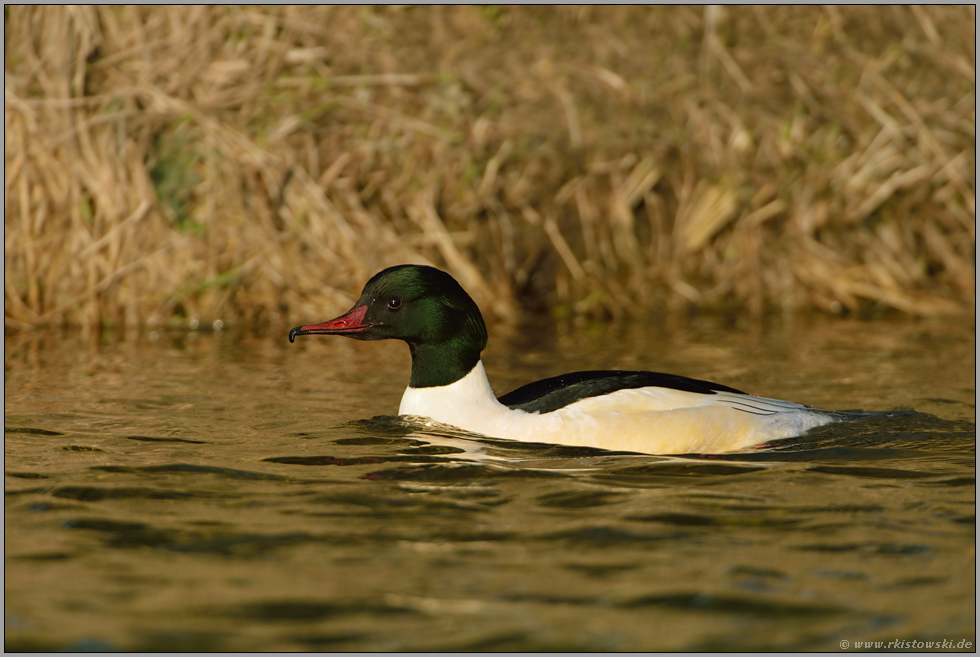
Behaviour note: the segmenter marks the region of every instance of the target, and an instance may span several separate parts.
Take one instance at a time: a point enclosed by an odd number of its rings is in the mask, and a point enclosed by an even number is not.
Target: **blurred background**
[[[209,325],[261,327],[323,321],[350,307],[367,278],[385,266],[407,262],[432,264],[452,272],[492,319],[515,319],[522,311],[598,319],[698,311],[752,314],[812,312],[869,317],[890,313],[924,316],[973,314],[975,307],[975,7],[504,7],[48,7],[5,6],[5,328],[11,330],[53,325],[130,332],[148,327]]]

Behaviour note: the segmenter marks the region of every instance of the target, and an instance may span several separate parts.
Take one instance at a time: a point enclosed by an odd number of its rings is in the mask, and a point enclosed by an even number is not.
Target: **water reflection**
[[[975,639],[975,410],[973,329],[928,322],[831,323],[734,331],[698,324],[684,331],[609,326],[577,333],[546,327],[494,336],[485,360],[498,392],[563,371],[588,368],[646,368],[720,381],[758,394],[792,399],[828,408],[915,409],[834,425],[740,454],[668,457],[474,438],[448,428],[391,418],[408,376],[409,357],[402,344],[326,340],[290,346],[283,337],[165,334],[159,341],[80,343],[70,336],[7,336],[5,356],[6,648],[55,650],[503,650],[836,649],[841,640]]]

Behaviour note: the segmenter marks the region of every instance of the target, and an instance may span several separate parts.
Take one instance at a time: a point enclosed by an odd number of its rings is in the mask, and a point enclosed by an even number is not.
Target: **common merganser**
[[[316,334],[342,335],[359,340],[401,339],[408,344],[412,359],[411,381],[401,400],[399,415],[421,416],[483,436],[531,442],[576,445],[655,454],[716,453],[734,451],[775,439],[792,437],[837,419],[831,413],[792,402],[756,397],[724,385],[680,376],[652,372],[615,370],[576,372],[531,383],[497,398],[490,385],[480,356],[487,343],[487,330],[478,306],[451,275],[430,266],[404,265],[387,268],[370,279],[352,310],[326,323],[296,327],[289,331],[290,343],[299,335]]]

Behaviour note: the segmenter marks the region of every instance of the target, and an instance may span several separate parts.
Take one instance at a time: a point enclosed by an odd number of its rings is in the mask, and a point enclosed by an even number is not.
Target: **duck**
[[[408,344],[412,362],[409,384],[401,399],[398,415],[423,417],[480,436],[517,441],[578,446],[650,454],[709,454],[739,451],[775,440],[798,436],[815,427],[836,421],[834,413],[792,402],[754,396],[728,386],[683,376],[643,371],[604,370],[575,372],[532,382],[497,398],[490,384],[480,355],[488,343],[488,332],[479,307],[451,275],[435,267],[411,264],[388,267],[370,278],[353,308],[339,317],[326,322],[292,328],[288,335],[290,343],[302,335],[339,335],[358,340],[401,340]]]

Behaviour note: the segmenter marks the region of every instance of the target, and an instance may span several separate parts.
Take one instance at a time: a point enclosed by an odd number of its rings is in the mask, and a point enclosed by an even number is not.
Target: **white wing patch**
[[[717,392],[713,394],[705,394],[660,387],[648,387],[620,390],[605,395],[585,398],[563,408],[573,411],[600,412],[629,412],[666,411],[709,406],[722,406],[757,415],[769,415],[780,412],[810,410],[807,406],[797,403],[728,392]]]
[[[810,407],[798,403],[754,396],[750,395],[724,392],[718,392],[713,396],[718,399],[710,402],[729,406],[736,410],[740,410],[759,415],[769,415],[780,412],[804,410],[808,410]]]

